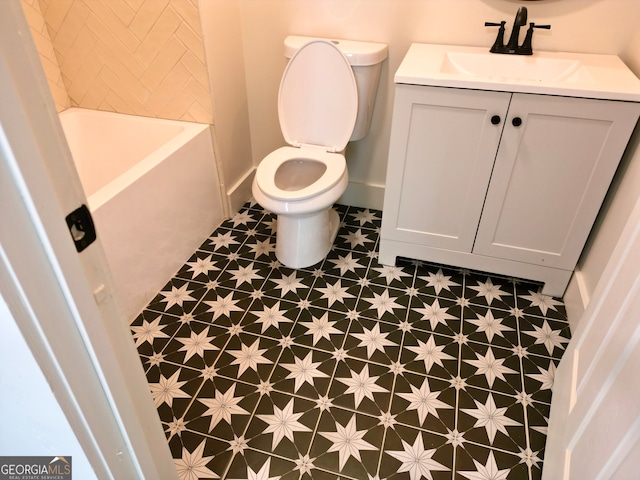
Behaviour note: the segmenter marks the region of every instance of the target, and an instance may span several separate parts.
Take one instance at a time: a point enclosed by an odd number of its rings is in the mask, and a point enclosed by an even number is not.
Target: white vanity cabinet
[[[397,84],[385,192],[379,262],[393,265],[399,256],[524,278],[544,282],[543,293],[562,297],[640,113],[640,103],[503,91],[406,84]]]

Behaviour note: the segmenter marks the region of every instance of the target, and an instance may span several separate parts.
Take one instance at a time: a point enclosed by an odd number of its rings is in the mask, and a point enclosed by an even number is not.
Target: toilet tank
[[[297,36],[287,36],[284,41],[285,47],[285,56],[290,59],[298,49],[310,41],[319,39],[329,41],[338,46],[348,59],[352,67],[356,81],[358,96],[358,109],[356,123],[350,141],[360,140],[368,133],[371,121],[379,79],[382,62],[387,56],[387,44],[317,37]]]

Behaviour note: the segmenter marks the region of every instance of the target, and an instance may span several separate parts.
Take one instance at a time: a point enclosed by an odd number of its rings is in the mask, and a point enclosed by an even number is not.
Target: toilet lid
[[[278,107],[279,119],[284,138],[290,145],[297,146],[307,144],[327,147],[327,151],[338,152],[344,150],[351,136],[356,121],[358,100],[356,83],[353,71],[346,56],[331,42],[323,40],[314,40],[301,47],[291,58],[286,68],[280,85]]]

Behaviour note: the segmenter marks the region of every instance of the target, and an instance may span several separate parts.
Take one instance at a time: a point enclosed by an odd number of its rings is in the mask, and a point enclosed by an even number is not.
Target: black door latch
[[[96,240],[96,233],[93,221],[89,210],[86,205],[83,205],[66,216],[66,222],[74,242],[76,248],[79,253]]]

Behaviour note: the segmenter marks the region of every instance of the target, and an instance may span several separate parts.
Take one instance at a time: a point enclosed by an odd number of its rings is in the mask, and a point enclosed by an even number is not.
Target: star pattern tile
[[[446,479],[539,480],[541,476],[552,389],[557,365],[571,337],[562,301],[540,294],[537,284],[400,258],[395,267],[378,264],[377,252],[382,211],[335,205],[342,223],[333,248],[324,261],[298,271],[281,265],[275,256],[276,217],[252,202],[214,231],[131,325],[131,331],[181,480],[219,479],[288,480],[437,480]]]

